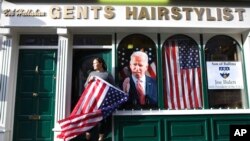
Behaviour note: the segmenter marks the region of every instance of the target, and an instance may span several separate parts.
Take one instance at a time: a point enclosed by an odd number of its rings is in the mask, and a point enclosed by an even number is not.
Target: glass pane
[[[153,67],[153,71],[151,72],[152,73],[148,72],[148,75],[150,75],[155,78],[156,78],[156,48],[155,44],[151,39],[146,36],[139,34],[134,34],[126,37],[121,41],[118,47],[118,64],[119,76],[119,80],[122,80],[129,76],[131,72],[130,71],[129,66],[130,56],[134,51],[138,51],[140,50],[147,53],[148,57],[149,64]]]
[[[163,45],[162,57],[163,61],[163,80],[164,98],[164,102],[165,108],[170,109],[188,109],[201,108],[203,107],[202,100],[202,91],[201,74],[199,49],[197,43],[191,38],[187,36],[183,35],[176,35],[167,39]]]
[[[222,35],[218,35],[210,39],[207,43],[205,47],[205,56],[207,68],[208,88],[208,96],[209,108],[242,108],[245,102],[244,100],[243,100],[245,96],[244,91],[242,68],[241,56],[240,47],[238,43],[233,39],[227,36]]]
[[[103,35],[97,34],[99,35],[74,35],[73,38],[73,45],[112,45],[112,35]]]
[[[153,40],[146,36],[141,34],[132,34],[122,39],[120,43],[119,44],[117,54],[118,52],[118,75],[119,83],[121,88],[124,88],[125,80],[129,80],[127,84],[126,85],[126,92],[128,92],[130,96],[126,106],[123,108],[131,109],[129,108],[138,109],[156,108],[158,103],[157,104],[158,97],[157,97],[156,70],[157,66],[156,59],[156,46]],[[140,76],[135,76],[135,71],[130,71],[133,69],[131,69],[133,65],[130,64],[131,58],[132,53],[136,52],[137,51],[145,55],[145,56],[142,55],[141,54],[136,57],[140,58],[142,60],[146,58],[144,57],[148,55],[148,62],[140,64],[140,61],[137,65]],[[143,83],[144,87],[143,89],[146,101],[145,104],[142,104],[139,99],[139,94],[138,90],[135,85],[138,78],[139,80],[141,76],[146,79]]]
[[[50,46],[54,46],[58,45],[58,35],[21,35],[20,38],[20,43],[18,44],[22,45],[31,46],[39,45]]]

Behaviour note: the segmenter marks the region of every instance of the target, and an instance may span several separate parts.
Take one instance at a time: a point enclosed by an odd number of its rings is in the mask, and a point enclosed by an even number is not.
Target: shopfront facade
[[[36,141],[60,141],[57,137],[60,131],[57,121],[69,116],[80,96],[94,57],[102,57],[106,61],[108,70],[114,76],[117,87],[122,88],[122,81],[130,75],[129,64],[130,55],[135,51],[141,51],[146,52],[149,58],[149,66],[148,75],[157,81],[157,89],[158,103],[157,108],[136,109],[121,108],[113,113],[111,128],[107,131],[105,141],[181,141],[193,140],[202,141],[220,141],[230,140],[230,125],[250,125],[250,92],[249,88],[250,84],[250,65],[249,61],[250,43],[250,1],[245,0],[239,1],[215,1],[205,2],[193,1],[189,3],[178,1],[169,2],[165,1],[153,2],[124,3],[104,1],[70,2],[64,1],[58,2],[11,1],[1,1],[0,34],[1,41],[0,50],[0,141],[21,141],[25,140]],[[74,140],[85,140],[81,135]]]

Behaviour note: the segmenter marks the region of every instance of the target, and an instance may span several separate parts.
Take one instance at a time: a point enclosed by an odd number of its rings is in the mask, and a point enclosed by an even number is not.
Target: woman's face
[[[98,60],[94,59],[93,62],[93,66],[94,70],[101,70],[102,68],[102,63],[98,62]]]

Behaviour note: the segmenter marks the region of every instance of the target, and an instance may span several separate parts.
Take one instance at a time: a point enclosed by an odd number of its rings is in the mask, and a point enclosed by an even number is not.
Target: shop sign
[[[187,21],[189,21],[195,18],[198,21],[223,21],[221,20],[227,21],[231,21],[238,18],[238,21],[244,21],[243,14],[247,11],[242,8],[216,8],[215,10],[216,14],[213,14],[212,8],[203,8],[195,7],[197,8],[187,7],[171,7],[169,8],[161,6],[157,7],[146,7],[126,6],[125,11],[123,16],[128,20],[176,20],[176,21],[184,19]],[[47,15],[53,19],[88,19],[90,14],[94,15],[93,19],[98,19],[102,16],[107,19],[114,19],[117,14],[115,7],[111,6],[75,6],[51,6],[47,12],[40,9],[25,9],[21,8],[11,9],[4,9],[3,12],[6,17],[15,17],[13,16],[22,17],[43,17]],[[101,16],[100,13],[105,13]]]
[[[228,62],[220,61],[210,61],[208,62],[207,63],[207,71],[208,85],[208,89],[243,89],[244,87],[243,82],[242,67],[241,62],[232,61]]]
[[[158,4],[156,5],[162,4],[166,4],[170,2],[170,0],[99,0],[100,3],[116,4]]]
[[[198,7],[166,6],[161,5],[155,6],[145,6],[113,5],[61,5],[57,4],[53,5],[38,5],[34,4],[30,5],[13,4],[4,1],[2,7],[1,21],[3,21],[0,26],[58,26],[59,21],[61,26],[106,26],[104,27],[111,26],[113,27],[118,26],[128,26],[135,26],[148,27],[152,26],[157,27],[183,27],[183,25],[196,28],[203,27],[249,27],[250,15],[249,17],[250,8],[234,7]]]

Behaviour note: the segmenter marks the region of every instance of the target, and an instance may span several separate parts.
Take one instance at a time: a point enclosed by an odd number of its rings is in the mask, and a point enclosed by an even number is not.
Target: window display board
[[[242,66],[241,62],[232,61],[228,62],[220,61],[211,61],[207,62],[207,71],[208,85],[208,89],[242,89],[244,88],[243,81],[242,70]]]

